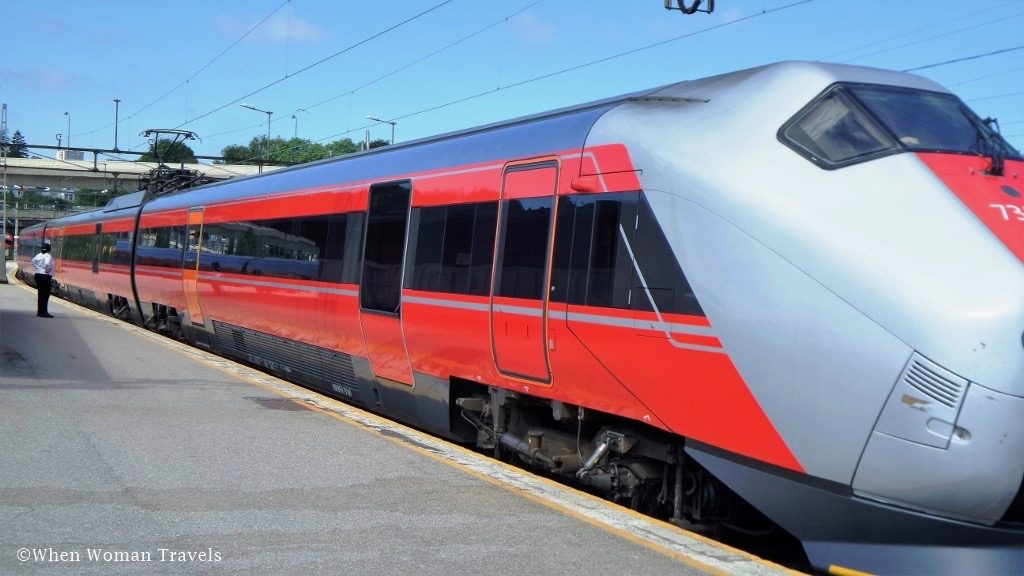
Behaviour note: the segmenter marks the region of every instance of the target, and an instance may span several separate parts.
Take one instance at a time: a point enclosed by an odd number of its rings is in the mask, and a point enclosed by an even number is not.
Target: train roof
[[[105,208],[105,212],[145,204],[144,212],[157,212],[249,197],[270,196],[300,189],[310,189],[345,182],[380,181],[452,166],[478,165],[583,148],[592,127],[609,110],[627,102],[669,99],[694,102],[707,102],[730,93],[743,97],[752,98],[752,89],[739,88],[755,77],[781,77],[795,85],[824,87],[838,81],[886,84],[946,92],[942,86],[916,75],[865,67],[813,62],[781,62],[704,78],[679,82],[573,106],[378,148],[367,151],[295,166],[265,174],[236,178],[145,200],[142,192],[116,199]]]
[[[341,182],[380,181],[451,166],[481,165],[491,162],[502,162],[510,158],[545,155],[555,151],[582,149],[590,129],[599,117],[627,97],[620,97],[494,124],[374,149],[368,151],[291,167],[266,174],[228,180],[155,198],[146,205],[145,212],[180,208],[201,204],[199,198],[221,201],[331,185]]]

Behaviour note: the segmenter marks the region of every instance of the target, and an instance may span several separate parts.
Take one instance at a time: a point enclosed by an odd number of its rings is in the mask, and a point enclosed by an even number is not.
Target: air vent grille
[[[951,408],[958,406],[968,385],[968,381],[940,367],[921,356],[915,354],[904,373],[903,380],[909,385],[939,403]]]
[[[334,351],[213,320],[217,346],[222,351],[290,378],[297,378],[317,386],[331,389],[333,384],[343,385],[353,392],[359,390],[350,355]]]

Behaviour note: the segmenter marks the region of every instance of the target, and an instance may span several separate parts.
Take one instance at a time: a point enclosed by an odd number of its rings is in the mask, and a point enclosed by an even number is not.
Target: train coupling
[[[595,450],[576,473],[577,479],[581,480],[585,479],[599,462],[610,452],[624,454],[630,450],[636,443],[636,439],[621,433],[610,431],[604,431],[600,436]]]

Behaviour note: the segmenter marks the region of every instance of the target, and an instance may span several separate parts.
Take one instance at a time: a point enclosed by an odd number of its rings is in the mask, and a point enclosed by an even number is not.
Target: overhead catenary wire
[[[606,62],[650,49],[659,47],[678,40],[748,20],[752,18],[814,1],[806,0],[766,10],[742,18],[630,50],[522,80],[503,84],[499,81],[495,88],[463,96],[450,101],[437,104],[398,116],[388,116],[396,119],[405,119],[463,103],[505,90],[522,86]],[[423,56],[372,80],[345,92],[305,106],[307,108],[314,108],[343,97],[351,95],[389,77],[393,76],[460,42],[495,26],[499,21],[429,54]],[[342,54],[358,45],[357,43],[309,65],[293,74],[289,74],[263,87],[204,114],[187,121],[178,127],[185,126],[285,80]],[[906,69],[906,71],[920,70],[1024,48],[1020,46],[1013,48]],[[369,126],[359,126],[319,140],[324,141],[336,136],[343,135],[367,128]],[[364,42],[425,14],[424,12],[368,38]],[[219,135],[241,132],[257,126],[257,125],[221,133]],[[426,11],[437,9],[448,2],[443,2]],[[970,27],[974,28],[991,23],[990,21]],[[989,97],[992,98],[1010,96],[1014,94]],[[1015,3],[1011,2],[1001,6]]]
[[[187,78],[167,91],[162,95],[135,111],[125,116],[125,121],[129,120],[158,103],[184,86],[216,62],[241,42],[264,24],[292,0],[284,0],[280,5],[238,38],[208,62]],[[91,135],[97,132],[111,127],[114,123],[110,123],[87,132],[84,132],[78,135]]]
[[[180,128],[211,115],[289,79],[308,71],[352,50],[420,18],[448,4],[454,0],[443,0],[443,1],[400,22],[368,36],[334,53],[312,63],[290,74],[286,74],[280,78],[247,93],[222,105],[183,123],[174,128]]]
[[[392,116],[392,120],[402,120],[417,116],[500,92],[506,90],[523,86],[557,76],[662,46],[691,37],[741,23],[756,18],[814,2],[816,0],[801,0],[774,8],[767,9],[739,18],[636,48],[540,75],[527,79],[486,90],[405,114]],[[337,138],[366,129],[373,124],[368,124],[329,135],[314,142],[322,142]],[[350,94],[348,92],[332,99]],[[304,108],[309,108],[317,105],[308,105]]]
[[[1024,16],[1024,12],[1020,12],[1008,16],[1004,16],[971,26],[964,27],[940,34],[935,35],[879,50],[842,61],[846,63],[852,62],[880,54],[893,51],[942,38],[955,34],[966,32],[979,28],[996,24],[1002,24],[1010,20]]]
[[[1024,50],[1024,45],[991,51],[970,56],[953,59],[926,65],[905,69],[901,72],[910,72],[933,68],[946,65],[984,58],[1000,54],[1008,53],[1021,50]]]
[[[959,14],[954,17],[906,32],[891,36],[837,52],[824,56],[819,60],[831,61],[835,58],[888,42],[944,26],[951,23],[962,21]],[[1023,0],[1013,0],[996,6],[990,10],[996,10],[1007,6],[1021,3]],[[956,30],[949,33],[951,34],[960,30]],[[845,60],[848,62],[853,60]]]
[[[304,67],[291,74],[286,74],[280,78],[212,110],[177,125],[175,129],[181,128],[230,106],[260,92],[318,66],[357,47],[367,43],[444,6],[454,0],[445,0],[437,4],[385,29],[380,31]],[[184,81],[141,109],[126,118],[127,119],[153,105],[189,82],[249,35],[265,23],[291,1],[285,1],[209,62]],[[112,125],[112,124],[95,130],[89,134]],[[137,148],[146,145],[141,143],[133,148]]]
[[[427,54],[345,92],[333,96],[321,101],[311,104],[306,104],[302,109],[313,109],[344,97],[349,96],[425,61],[489,30],[501,24],[544,1],[545,0],[534,0],[534,1],[512,12],[507,15],[453,41]],[[260,125],[246,127],[216,134],[211,137],[216,137],[252,129]],[[341,134],[347,134],[357,130],[363,130],[373,124],[368,124],[347,131]],[[299,148],[293,146],[279,151],[287,153]],[[250,161],[262,158],[265,154],[260,154],[245,160]],[[313,141],[319,143],[331,139],[335,135]]]

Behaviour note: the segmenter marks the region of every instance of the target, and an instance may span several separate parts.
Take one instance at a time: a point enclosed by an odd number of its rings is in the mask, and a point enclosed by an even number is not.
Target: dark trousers
[[[52,277],[47,274],[41,274],[37,273],[34,275],[37,291],[37,315],[41,315],[48,314],[47,306],[51,291],[51,283]]]

